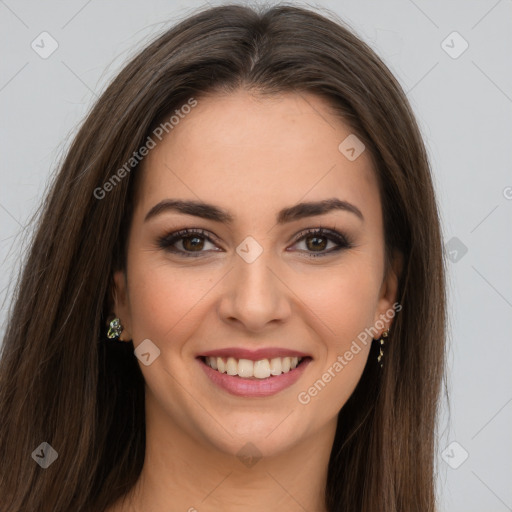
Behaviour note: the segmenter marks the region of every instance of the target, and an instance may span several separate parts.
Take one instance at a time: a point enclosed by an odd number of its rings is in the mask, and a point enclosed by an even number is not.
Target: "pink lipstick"
[[[273,395],[293,385],[301,376],[312,359],[309,355],[302,352],[279,348],[263,348],[255,350],[250,350],[238,348],[229,348],[204,352],[196,358],[208,378],[217,386],[233,395],[245,397],[265,397]]]

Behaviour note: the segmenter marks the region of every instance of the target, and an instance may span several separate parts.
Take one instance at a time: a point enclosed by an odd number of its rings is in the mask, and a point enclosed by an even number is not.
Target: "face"
[[[368,358],[371,336],[365,344],[357,341],[363,331],[377,324],[379,333],[391,324],[388,314],[396,298],[397,280],[395,272],[385,273],[383,224],[378,186],[370,155],[365,150],[355,159],[348,159],[337,146],[352,133],[349,127],[331,114],[325,101],[313,95],[292,93],[265,99],[241,90],[233,94],[204,97],[145,158],[129,237],[126,270],[115,273],[116,297],[115,312],[124,326],[123,337],[151,352],[149,365],[139,363],[146,382],[146,416],[162,429],[216,453],[236,454],[248,440],[264,455],[278,454],[324,432],[334,433],[337,415],[358,383]],[[175,209],[170,201],[206,202],[210,207]]]

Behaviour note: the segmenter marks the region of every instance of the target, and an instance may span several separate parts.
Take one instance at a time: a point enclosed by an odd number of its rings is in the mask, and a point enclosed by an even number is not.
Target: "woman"
[[[4,459],[0,472],[1,511],[136,511],[285,510],[382,512],[435,510],[434,462],[436,413],[444,366],[445,290],[440,225],[426,151],[406,97],[388,69],[368,47],[340,23],[305,9],[280,5],[259,13],[248,7],[229,5],[201,11],[163,34],[140,53],[120,73],[93,107],[71,146],[47,198],[13,304],[2,349],[0,372],[0,445]]]

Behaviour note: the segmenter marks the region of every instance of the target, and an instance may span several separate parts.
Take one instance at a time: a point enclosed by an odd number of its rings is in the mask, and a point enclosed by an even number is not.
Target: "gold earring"
[[[389,335],[389,330],[384,330],[386,331],[383,331],[379,340],[378,341],[380,345],[379,346],[379,354],[377,359],[379,364],[381,368],[383,367],[383,363],[382,361],[384,353],[383,350],[385,340]]]

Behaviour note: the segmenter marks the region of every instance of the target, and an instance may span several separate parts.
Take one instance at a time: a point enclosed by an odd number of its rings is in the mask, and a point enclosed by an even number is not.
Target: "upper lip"
[[[277,347],[267,348],[260,348],[255,350],[251,350],[238,347],[234,347],[230,348],[216,349],[200,353],[197,357],[232,357],[238,359],[247,359],[255,361],[280,357],[312,357],[307,354],[300,351]]]

